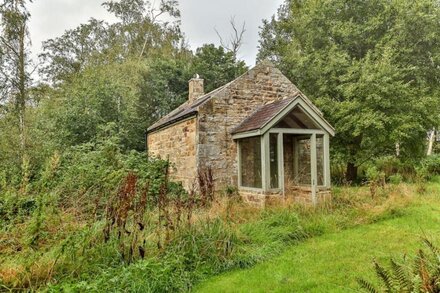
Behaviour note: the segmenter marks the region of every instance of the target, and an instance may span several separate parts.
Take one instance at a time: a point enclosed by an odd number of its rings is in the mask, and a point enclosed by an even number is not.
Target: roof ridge
[[[221,91],[226,89],[232,84],[259,68],[266,66],[266,67],[270,67],[276,70],[293,86],[296,91],[294,95],[301,95],[307,104],[313,108],[318,114],[322,116],[322,112],[314,105],[312,101],[299,90],[297,86],[284,75],[273,63],[268,60],[263,60],[242,74],[235,78],[231,81],[199,97],[192,102],[186,101],[169,113],[163,116],[156,121],[152,125],[147,128],[147,132],[157,130],[171,124],[175,123],[184,118],[197,113],[198,112],[198,108],[213,98],[217,94]]]
[[[204,104],[212,98],[214,94],[216,94],[227,87],[232,81],[215,89],[199,97],[191,102],[188,100],[183,103],[175,109],[169,113],[163,116],[153,124],[147,128],[147,133],[152,131],[157,130],[163,127],[178,121],[180,119],[196,113],[198,112],[197,108]],[[173,116],[175,116],[173,120]]]

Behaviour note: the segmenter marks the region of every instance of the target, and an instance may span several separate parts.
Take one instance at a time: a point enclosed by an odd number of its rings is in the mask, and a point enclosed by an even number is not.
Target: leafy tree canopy
[[[145,150],[145,130],[156,120],[187,100],[189,79],[197,72],[205,78],[206,92],[232,80],[246,69],[244,62],[236,59],[234,54],[213,45],[205,45],[194,52],[188,49],[180,29],[180,14],[176,0],[164,0],[157,2],[143,0],[104,1],[103,6],[118,19],[111,24],[93,18],[73,29],[66,31],[62,36],[43,42],[44,51],[41,55],[40,84],[33,86],[26,82],[22,87],[28,105],[26,112],[21,111],[20,121],[27,121],[27,160],[21,160],[20,147],[20,130],[13,124],[17,117],[10,109],[14,108],[14,99],[4,102],[0,101],[0,159],[4,164],[0,168],[0,175],[4,173],[9,178],[22,178],[20,172],[36,173],[45,160],[57,152],[64,152],[79,146],[93,144],[109,131],[122,151]],[[22,13],[8,22],[3,22],[0,49],[0,78],[7,78],[11,85],[20,81],[11,73],[18,72],[16,62],[10,58],[14,52],[3,46],[5,39],[19,49],[16,30],[26,36],[22,26],[30,16],[26,9],[26,2],[19,0],[8,0],[0,9],[3,20],[13,12]],[[17,3],[19,10],[10,10],[11,3]],[[17,91],[9,87],[9,92]],[[10,179],[16,183],[21,180]]]
[[[260,34],[260,42],[259,59],[268,58],[277,64],[288,77],[322,108],[330,122],[335,126],[337,134],[333,142],[334,149],[348,164],[347,175],[350,180],[355,179],[357,166],[380,154],[394,153],[396,144],[399,143],[401,155],[412,156],[419,154],[427,130],[436,124],[437,115],[440,74],[440,36],[439,32],[440,10],[438,1],[430,0],[406,1],[388,1],[384,0],[364,1],[326,0],[291,0],[285,2],[272,19],[265,21]]]
[[[154,7],[148,0],[122,0],[104,2],[103,6],[111,13],[117,17],[118,21],[112,24],[91,18],[88,22],[72,30],[68,30],[60,37],[48,40],[43,43],[44,52],[40,55],[45,65],[41,68],[40,73],[45,76],[47,80],[55,83],[66,80],[72,75],[82,70],[87,66],[100,65],[123,61],[132,58],[139,60],[166,55],[173,58],[184,48],[183,41],[183,36],[180,31],[179,24],[180,13],[175,0],[162,0],[158,8]],[[173,21],[161,21],[160,16],[167,17]]]

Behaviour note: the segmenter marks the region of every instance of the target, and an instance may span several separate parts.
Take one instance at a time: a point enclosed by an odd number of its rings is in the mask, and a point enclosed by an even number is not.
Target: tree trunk
[[[19,123],[20,143],[20,147],[21,155],[24,157],[26,145],[26,131],[25,127],[26,125],[25,121],[26,101],[26,81],[27,77],[25,65],[26,54],[25,47],[25,42],[26,28],[24,22],[20,28],[19,43],[18,70],[18,88],[17,103]]]
[[[357,180],[357,176],[358,166],[357,166],[353,163],[352,162],[348,162],[347,164],[346,175],[346,180],[348,183],[352,183],[356,181]]]
[[[430,134],[429,138],[427,154],[428,156],[432,155],[432,151],[435,138],[435,129],[434,127]]]

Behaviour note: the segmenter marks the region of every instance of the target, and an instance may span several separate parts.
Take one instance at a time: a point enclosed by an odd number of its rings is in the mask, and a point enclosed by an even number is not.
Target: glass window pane
[[[261,165],[261,141],[260,137],[251,137],[251,138],[240,139],[241,172],[241,186],[248,187],[258,188],[262,188]]]
[[[283,152],[284,162],[284,184],[286,188],[292,187],[296,185],[297,185],[297,183],[295,179],[294,156],[294,136],[291,134],[284,134],[283,137],[283,148],[284,154]]]
[[[297,176],[299,184],[311,184],[311,162],[310,139],[300,139],[302,140],[298,140],[298,172]]]
[[[269,148],[270,170],[270,188],[278,188],[279,186],[278,164],[278,134],[272,132],[269,136]]]
[[[323,186],[324,184],[324,155],[323,140],[323,136],[318,136],[316,137],[317,155],[317,183],[319,186]]]

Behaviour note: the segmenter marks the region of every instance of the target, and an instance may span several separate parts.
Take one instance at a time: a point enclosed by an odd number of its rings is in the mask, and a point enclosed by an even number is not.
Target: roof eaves
[[[198,108],[204,104],[217,94],[233,82],[230,82],[209,92],[200,97],[194,101],[190,105],[188,101],[178,107],[168,114],[164,116],[157,121],[147,129],[147,133],[153,132],[176,123],[193,115],[197,114]],[[186,112],[184,111],[189,111],[183,115],[179,116],[179,113]],[[174,114],[177,117],[173,118]]]
[[[147,133],[151,133],[162,129],[172,125],[178,122],[191,117],[194,116],[196,116],[198,111],[197,110],[193,110],[183,115],[160,124],[161,125],[156,126],[152,126],[147,129]]]

